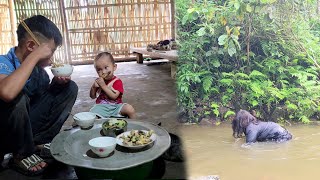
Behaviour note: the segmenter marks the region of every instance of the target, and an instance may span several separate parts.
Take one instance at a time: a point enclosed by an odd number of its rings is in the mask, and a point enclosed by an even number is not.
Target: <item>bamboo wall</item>
[[[130,47],[141,47],[151,43],[156,43],[161,40],[173,38],[174,31],[172,19],[172,9],[171,5],[174,4],[169,0],[65,0],[61,1],[57,0],[12,0],[14,4],[16,19],[24,19],[33,15],[41,14],[52,20],[60,29],[65,39],[64,44],[57,52],[54,58],[67,62],[71,62],[75,63],[85,61],[92,61],[93,57],[100,51],[109,51],[116,57],[130,57]],[[5,8],[7,12],[8,4]],[[0,0],[4,2],[9,0]],[[7,27],[2,25],[2,28]]]
[[[40,14],[47,17],[49,19],[55,23],[62,33],[65,31],[62,21],[62,18],[60,10],[60,0],[14,0],[14,8],[16,15],[17,23],[21,19],[25,19],[34,15]],[[69,62],[67,54],[65,41],[64,41],[62,46],[57,49],[55,53],[54,60],[57,61],[65,62]]]
[[[9,1],[7,0],[0,0],[0,41],[0,52],[1,54],[5,54],[7,53],[14,43],[14,35],[12,29],[12,25],[10,19],[10,12]]]

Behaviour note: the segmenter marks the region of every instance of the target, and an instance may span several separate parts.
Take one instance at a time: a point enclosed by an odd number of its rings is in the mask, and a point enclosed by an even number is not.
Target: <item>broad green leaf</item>
[[[230,110],[229,110],[225,113],[224,118],[226,118],[232,115],[235,115],[235,112]]]
[[[229,102],[231,98],[229,95],[223,95],[221,99],[223,103]]]
[[[219,60],[213,60],[211,63],[213,66],[217,68],[221,66],[221,62],[220,64]]]
[[[315,86],[317,83],[317,81],[315,81],[309,80],[311,81],[307,81],[303,83],[300,84],[307,88],[313,86]]]
[[[222,84],[229,86],[232,84],[233,80],[231,79],[221,79],[220,82]]]
[[[186,14],[182,19],[182,25],[185,25],[189,18],[188,14],[187,16]]]
[[[258,105],[259,104],[258,101],[254,100],[252,102],[251,100],[251,105],[254,107]]]
[[[226,91],[229,93],[233,93],[234,91],[234,89],[229,88],[228,87]]]
[[[237,11],[240,7],[240,2],[237,0],[235,0],[234,5],[234,6]]]
[[[304,123],[306,124],[310,123],[310,122],[309,118],[305,116],[301,116],[299,119]]]
[[[212,51],[208,51],[205,53],[205,57],[206,56],[208,57],[212,55]]]
[[[229,45],[228,49],[228,53],[231,57],[236,53],[236,49],[233,42],[232,41]]]
[[[266,78],[267,76],[259,71],[255,70],[253,70],[249,75],[250,78],[255,79],[253,78],[258,78],[263,77],[261,78]]]
[[[201,27],[197,32],[198,36],[202,36],[206,34],[206,30],[205,27]]]
[[[252,12],[252,8],[249,3],[248,5],[247,3],[246,8],[247,13],[248,12]]]
[[[237,77],[240,78],[249,79],[249,76],[247,74],[241,73],[236,73],[235,75],[236,79]]]
[[[212,83],[212,77],[207,76],[207,78],[206,76],[203,80],[203,88],[205,92],[208,92],[210,90]]]
[[[211,107],[215,109],[219,108],[219,105],[218,104],[213,102],[212,104],[211,102]]]
[[[221,45],[225,45],[225,44],[227,41],[228,36],[226,35],[221,35],[218,39],[218,44]]]
[[[254,92],[260,95],[263,95],[264,94],[264,90],[263,92],[261,85],[260,87],[260,84],[256,83],[253,83],[251,84],[250,85],[250,89]]]
[[[297,110],[298,108],[295,104],[289,103],[291,104],[287,104],[287,108],[290,110]]]
[[[238,37],[240,34],[240,28],[242,28],[238,26],[234,28],[233,29],[233,34]]]
[[[250,82],[250,80],[248,80],[238,79],[237,82],[238,83],[241,85],[245,86],[249,84]]]
[[[222,75],[224,77],[234,77],[234,74],[232,73],[223,72]]]
[[[195,10],[195,8],[191,8],[186,11],[189,13],[189,14],[194,12]]]
[[[238,36],[232,34],[231,37],[233,40],[238,41]]]
[[[276,97],[280,99],[281,100],[285,97],[281,94],[281,90],[280,92],[279,89],[271,87],[268,87],[267,89],[271,94],[271,95]]]
[[[271,4],[277,1],[278,0],[261,0],[261,3],[264,4]]]
[[[203,13],[207,13],[208,11],[208,9],[204,8],[202,10]]]

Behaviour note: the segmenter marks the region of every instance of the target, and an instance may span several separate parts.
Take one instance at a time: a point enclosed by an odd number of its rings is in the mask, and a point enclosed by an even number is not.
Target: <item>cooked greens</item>
[[[126,123],[126,121],[121,119],[111,119],[108,121],[104,122],[102,126],[106,129],[120,129],[125,127]]]

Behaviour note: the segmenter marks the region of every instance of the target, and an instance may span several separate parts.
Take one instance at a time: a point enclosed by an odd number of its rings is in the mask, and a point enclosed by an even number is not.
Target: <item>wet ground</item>
[[[179,134],[177,129],[180,124],[177,121],[177,112],[176,97],[175,82],[170,75],[170,64],[165,62],[163,63],[155,63],[159,61],[153,61],[142,64],[138,64],[135,62],[128,62],[118,63],[118,68],[114,74],[123,80],[125,92],[124,92],[123,101],[132,105],[135,109],[137,113],[137,119],[155,123],[161,122],[163,127],[169,132]],[[89,110],[91,108],[95,101],[89,97],[89,91],[92,84],[97,75],[94,69],[93,65],[80,65],[75,67],[71,78],[79,85],[79,92],[78,97],[73,108],[72,113],[76,113]],[[57,179],[76,179],[77,177],[72,167],[67,166],[59,162],[53,161],[51,166],[45,174],[41,177],[36,177],[36,179],[42,178]],[[178,163],[166,161],[166,170],[163,179],[181,179],[185,178],[186,170],[185,172],[184,163]],[[28,178],[9,169],[0,171],[0,179],[34,179],[32,178]],[[72,117],[69,117],[62,129],[67,128],[73,123]],[[49,74],[52,77],[51,71]]]
[[[187,167],[188,176],[193,180],[197,177],[209,177],[215,175],[219,176],[223,180],[242,180],[246,179],[251,180],[299,180],[303,179],[314,180],[320,179],[320,173],[319,169],[320,161],[320,131],[319,126],[313,125],[295,125],[286,127],[293,135],[293,140],[283,143],[256,143],[250,146],[244,146],[245,139],[236,139],[232,137],[231,123],[225,123],[215,127],[194,125],[182,125],[181,130],[187,157]]]

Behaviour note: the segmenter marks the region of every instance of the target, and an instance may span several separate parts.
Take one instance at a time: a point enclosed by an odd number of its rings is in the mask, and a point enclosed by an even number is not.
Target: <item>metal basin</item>
[[[163,128],[154,124],[147,122],[128,120],[128,131],[133,129],[140,130],[154,130],[157,136],[157,140],[152,144],[140,150],[131,150],[117,145],[115,150],[107,158],[100,158],[93,154],[88,144],[88,141],[93,138],[98,137],[103,135],[102,130],[102,125],[103,121],[96,123],[92,129],[88,130],[74,129],[70,131],[65,131],[58,134],[53,140],[51,144],[51,153],[56,160],[75,167],[76,174],[84,178],[89,178],[88,175],[92,178],[111,178],[113,179],[121,177],[122,179],[129,178],[139,179],[147,177],[152,168],[152,161],[162,155],[170,146],[170,137],[167,131]]]

